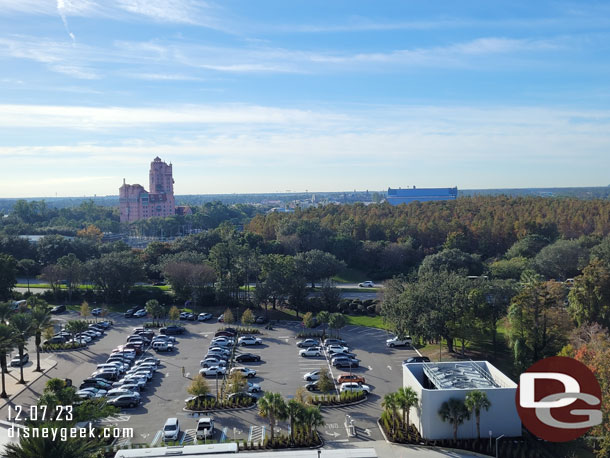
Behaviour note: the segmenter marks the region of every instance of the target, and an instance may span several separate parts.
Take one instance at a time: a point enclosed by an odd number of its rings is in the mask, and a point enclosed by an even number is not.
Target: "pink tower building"
[[[175,201],[173,187],[174,181],[172,175],[172,164],[167,164],[157,157],[151,163],[149,175],[149,185],[150,191],[146,191],[143,186],[136,184],[132,185],[126,184],[124,179],[123,185],[119,189],[120,217],[120,222],[132,222],[143,218],[172,216],[176,214]]]

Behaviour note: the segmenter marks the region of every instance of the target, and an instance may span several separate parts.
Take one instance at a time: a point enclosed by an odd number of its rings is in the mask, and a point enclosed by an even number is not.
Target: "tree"
[[[169,311],[168,315],[170,320],[175,322],[176,321],[179,319],[180,313],[179,309],[175,306],[172,306]]]
[[[18,271],[20,274],[25,276],[27,282],[28,292],[30,292],[30,278],[36,275],[40,272],[40,268],[39,264],[35,261],[31,259],[22,259],[18,261]]]
[[[453,427],[453,437],[454,441],[457,441],[457,433],[459,425],[463,423],[466,420],[470,418],[470,413],[463,401],[455,398],[451,398],[443,403],[438,413],[441,417],[443,421],[451,423]]]
[[[37,362],[36,372],[41,372],[40,361],[40,349],[42,333],[46,329],[52,326],[53,321],[52,321],[49,309],[45,302],[45,304],[36,305],[32,310],[31,314],[32,324],[32,328],[35,338],[35,342]]]
[[[546,279],[564,279],[577,276],[580,269],[588,256],[587,250],[576,240],[559,240],[554,243],[545,247],[538,253],[534,259],[535,270],[547,278]]]
[[[337,331],[337,335],[339,335],[340,329],[344,327],[347,323],[347,319],[346,318],[343,314],[339,313],[334,313],[330,315],[329,320],[329,326],[331,329],[335,329]]]
[[[314,319],[313,313],[312,312],[308,312],[303,315],[303,323],[305,327],[310,328],[314,327],[316,322]]]
[[[74,253],[72,253],[62,257],[57,260],[57,265],[60,269],[62,280],[64,280],[68,291],[68,300],[71,302],[73,291],[77,289],[83,278],[84,274],[84,264],[78,259]]]
[[[93,242],[97,243],[101,242],[103,235],[102,231],[96,226],[91,224],[85,228],[77,231],[77,237],[78,237],[90,240]]]
[[[323,304],[326,311],[331,312],[337,310],[337,307],[341,299],[341,291],[335,285],[332,281],[324,281],[322,285],[321,292],[321,299]]]
[[[235,319],[233,313],[230,308],[226,308],[223,314],[223,322],[227,324],[231,324],[235,322]]]
[[[187,392],[193,396],[202,396],[206,395],[210,393],[210,388],[208,382],[204,376],[198,373],[193,379],[191,383],[187,389]]]
[[[7,354],[11,352],[15,345],[15,332],[13,328],[1,321],[0,326],[0,364],[2,379],[2,392],[0,395],[1,398],[9,398],[6,392],[5,379],[5,374],[7,371]]]
[[[83,301],[80,308],[80,316],[84,319],[86,320],[87,318],[91,313],[88,302],[87,301]]]
[[[247,308],[243,313],[241,319],[241,323],[244,325],[251,325],[255,322],[255,318],[253,313],[250,308]]]
[[[325,422],[320,410],[319,406],[309,406],[304,409],[303,415],[303,422],[306,426],[308,431],[308,436],[310,440],[313,440],[313,434],[315,430],[319,427],[324,426]]]
[[[392,428],[395,432],[398,417],[397,413],[398,409],[398,398],[397,393],[389,393],[383,396],[382,406],[389,414],[391,418],[392,422]]]
[[[248,387],[248,383],[245,377],[241,371],[235,371],[229,375],[228,382],[228,387],[229,393],[237,393],[246,392]]]
[[[468,275],[481,275],[483,272],[483,266],[478,256],[469,254],[454,248],[444,250],[438,253],[431,255],[425,257],[420,266],[418,273],[419,277],[432,273],[437,273],[441,271],[452,272],[466,271]]]
[[[87,269],[90,279],[97,287],[101,289],[108,304],[114,298],[119,298],[123,304],[127,296],[134,283],[143,278],[143,273],[141,261],[130,252],[113,252],[102,255],[99,259],[95,259],[87,262]]]
[[[23,313],[17,313],[19,314],[12,315],[10,319],[10,325],[14,330],[15,343],[18,349],[20,359],[22,359],[24,354],[25,348],[27,341],[32,334],[32,321],[30,315]],[[20,377],[19,384],[24,384],[26,383],[23,376],[23,365],[20,365]]]
[[[330,375],[328,370],[324,367],[320,369],[318,381],[317,380],[318,387],[321,392],[329,392],[335,388],[334,382]]]
[[[339,260],[332,254],[316,249],[305,252],[299,253],[295,256],[296,270],[306,279],[311,283],[311,288],[313,289],[317,280],[330,278],[345,267],[345,263]]]
[[[11,294],[12,289],[16,283],[17,266],[17,262],[13,256],[0,253],[0,301],[4,301],[9,299]]]
[[[538,234],[531,234],[524,237],[513,244],[506,253],[506,258],[509,259],[520,257],[525,258],[534,258],[539,251],[550,243],[550,239]]]
[[[55,297],[57,297],[57,294],[60,288],[60,283],[63,279],[64,272],[57,264],[51,264],[53,265],[48,265],[43,268],[41,274],[41,278],[47,282],[50,286],[52,290]]]
[[[73,337],[74,336],[88,330],[88,324],[86,321],[82,320],[71,320],[66,323],[65,328],[66,331],[71,333]]]
[[[51,434],[45,437],[41,434],[33,434],[28,437],[21,437],[19,442],[9,444],[5,446],[3,457],[8,458],[56,457],[67,458],[91,458],[98,457],[100,445],[96,440],[86,440],[68,437],[66,440],[54,440]],[[53,422],[49,422],[38,425],[39,428],[48,428],[48,430],[53,430],[59,427]]]
[[[574,284],[569,293],[569,310],[572,317],[579,325],[596,322],[605,327],[610,328],[610,271],[606,265],[598,259],[594,259],[583,271],[582,275],[575,278]]]
[[[147,301],[145,305],[146,310],[153,320],[157,320],[157,325],[159,319],[165,315],[165,309],[161,306],[157,300],[153,299]]]
[[[285,420],[287,417],[286,406],[285,402],[280,393],[265,392],[265,393],[258,401],[259,415],[264,418],[267,418],[270,428],[270,433],[271,437],[270,439],[272,445],[274,441],[274,430],[278,420]]]
[[[515,353],[515,363],[518,370],[523,371],[534,362],[546,357],[555,355],[565,345],[568,332],[571,326],[568,314],[563,304],[564,293],[563,285],[553,281],[544,283],[540,282],[527,285],[512,299],[508,312],[509,327],[508,331],[511,344]]]
[[[305,411],[305,407],[303,403],[295,399],[292,399],[287,402],[286,407],[286,413],[289,419],[290,425],[290,438],[292,443],[294,443],[294,432],[295,426],[297,422],[302,422],[304,415]]]
[[[464,403],[466,407],[469,411],[475,415],[476,426],[477,430],[477,436],[479,440],[481,439],[480,428],[480,419],[481,409],[489,410],[491,403],[488,398],[485,392],[478,390],[472,390],[466,395]]]
[[[418,405],[418,397],[416,392],[410,387],[402,387],[398,390],[396,399],[398,406],[402,409],[403,417],[403,423],[408,431],[410,423],[410,409]]]
[[[330,313],[327,311],[322,311],[317,314],[317,316],[318,322],[325,325],[325,329],[327,324],[328,325],[330,318]]]

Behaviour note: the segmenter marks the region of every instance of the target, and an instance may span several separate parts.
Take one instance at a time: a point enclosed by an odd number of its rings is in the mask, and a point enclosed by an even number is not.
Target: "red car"
[[[337,380],[339,384],[351,382],[360,383],[365,383],[365,378],[359,375],[353,374],[341,374],[338,378]]]

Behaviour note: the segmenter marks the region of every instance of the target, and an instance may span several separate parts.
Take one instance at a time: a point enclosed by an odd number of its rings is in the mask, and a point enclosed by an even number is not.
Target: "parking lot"
[[[184,334],[176,336],[176,349],[169,353],[148,352],[161,360],[161,365],[142,393],[142,403],[139,407],[121,410],[121,414],[102,420],[107,424],[134,428],[134,437],[123,442],[161,444],[161,429],[169,416],[179,418],[183,432],[179,442],[186,443],[193,440],[198,415],[183,411],[184,401],[189,395],[186,390],[192,379],[199,372],[200,364],[216,331],[224,325],[213,320],[208,322],[181,321],[188,331]],[[381,401],[385,393],[396,391],[402,384],[402,360],[417,354],[410,348],[389,349],[384,345],[388,334],[383,330],[354,326],[347,326],[341,330],[341,336],[360,361],[360,367],[352,369],[352,373],[363,375],[372,391],[365,402],[351,407],[322,408],[326,424],[320,431],[328,443],[359,440],[378,440],[383,439],[376,423],[381,413]],[[238,347],[238,352],[251,352],[261,356],[261,362],[239,364],[257,370],[256,377],[248,380],[260,384],[263,391],[280,392],[287,400],[293,397],[297,388],[306,385],[302,374],[324,367],[330,369],[334,379],[344,371],[330,366],[325,357],[300,358],[296,335],[303,329],[299,322],[279,322],[271,331],[261,327],[263,345]],[[103,338],[93,343],[86,350],[54,353],[50,356],[58,360],[57,366],[14,400],[12,404],[29,405],[35,403],[49,377],[71,378],[76,386],[91,374],[97,365],[104,362],[113,348],[123,343],[134,327],[143,325],[145,318],[125,318],[113,313],[114,325]],[[212,413],[216,429],[215,440],[232,439],[259,440],[268,424],[266,420],[258,416],[255,409]],[[345,427],[346,415],[352,420],[357,432],[357,437],[349,437]],[[216,377],[208,377],[213,394],[216,390]],[[278,430],[286,432],[287,424],[280,424]],[[77,318],[64,314],[60,319]],[[0,413],[5,419],[7,414],[3,409]]]

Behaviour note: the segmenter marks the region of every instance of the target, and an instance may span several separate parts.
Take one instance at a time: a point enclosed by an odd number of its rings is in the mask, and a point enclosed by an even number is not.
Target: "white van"
[[[173,344],[166,342],[161,341],[160,341],[153,342],[152,347],[155,350],[159,352],[168,351],[172,351],[173,349]]]
[[[164,440],[167,441],[177,441],[180,435],[180,431],[179,420],[176,418],[170,418],[166,420],[163,430]]]

